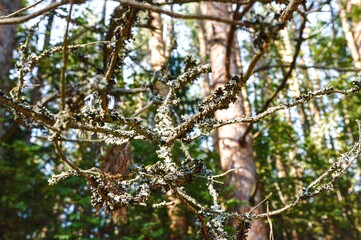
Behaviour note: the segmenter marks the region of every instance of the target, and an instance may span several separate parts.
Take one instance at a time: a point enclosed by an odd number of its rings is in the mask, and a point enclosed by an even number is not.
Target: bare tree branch
[[[19,17],[15,17],[0,19],[0,25],[19,24],[25,22],[29,20],[37,17],[43,15],[43,14],[53,10],[58,7],[69,3],[69,0],[61,0],[61,1],[53,3],[44,8],[37,11],[31,14]]]
[[[303,18],[300,28],[296,46],[295,50],[290,67],[287,72],[284,76],[282,81],[281,82],[281,83],[273,94],[265,103],[260,111],[261,112],[265,111],[276,97],[279,93],[286,85],[287,81],[291,76],[296,66],[296,62],[301,49],[301,46],[304,40],[303,39],[303,33],[306,26],[306,24],[307,18]],[[244,142],[247,136],[251,131],[253,126],[251,123],[247,128],[242,137],[240,138],[240,142]]]
[[[23,8],[16,11],[12,13],[5,16],[1,16],[0,19],[0,20],[3,19],[12,17],[25,11],[29,9],[34,7],[40,3],[44,1],[45,0],[40,0],[36,2]]]
[[[201,20],[207,20],[221,22],[233,25],[249,27],[251,27],[251,25],[247,22],[234,21],[225,19],[220,17],[207,15],[186,15],[166,10],[160,7],[157,7],[153,5],[146,3],[142,3],[131,0],[116,0],[119,2],[125,5],[127,5],[135,7],[139,9],[152,11],[164,14],[174,18],[182,19]]]
[[[68,56],[68,49],[67,51],[68,41],[68,34],[71,17],[73,6],[73,0],[70,0],[70,6],[68,15],[66,20],[67,20],[66,28],[65,31],[63,39],[62,61],[61,75],[60,82],[60,88],[61,106],[61,110],[65,110],[65,100],[66,82],[65,75],[68,59],[67,54]]]

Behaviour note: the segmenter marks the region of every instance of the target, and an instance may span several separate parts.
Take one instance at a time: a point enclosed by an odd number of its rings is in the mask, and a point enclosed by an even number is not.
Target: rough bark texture
[[[1,65],[0,72],[0,86],[2,90],[8,92],[10,87],[9,78],[9,71],[12,67],[12,54],[15,47],[16,41],[15,37],[16,35],[16,25],[4,25],[0,27],[0,67]],[[20,0],[4,0],[0,2],[0,16],[8,15],[9,14],[20,8]]]
[[[221,161],[222,170],[225,171],[229,169],[237,169],[230,175],[229,184],[234,187],[232,194],[233,197],[245,203],[236,208],[237,211],[242,212],[249,210],[251,199],[252,205],[259,200],[259,195],[255,194],[257,182],[256,177],[256,170],[254,162],[253,150],[252,145],[253,145],[251,137],[247,136],[245,141],[240,144],[240,139],[247,127],[246,125],[238,124],[221,127],[218,131],[219,144],[218,144]],[[228,35],[228,26],[222,23],[208,22],[206,28],[210,59],[212,70],[212,80],[214,84],[213,88],[217,88],[227,83],[226,74],[227,70],[225,66],[226,58],[226,46]],[[219,120],[240,117],[246,114],[246,110],[244,106],[244,99],[240,95],[238,100],[226,110],[216,111],[216,119]],[[217,3],[206,3],[206,14],[230,19],[230,15],[228,11],[229,7],[227,4]],[[265,226],[262,220],[258,220],[252,223],[252,227],[249,233],[249,239],[266,239],[266,233]],[[232,59],[230,73],[233,74],[239,74],[239,69]],[[232,58],[236,60],[236,55],[233,54]]]
[[[150,55],[150,61],[151,65],[154,70],[161,70],[162,67],[165,62],[165,46],[163,38],[163,33],[162,20],[160,14],[155,12],[150,12],[149,14],[149,18],[151,26],[150,37],[149,41]]]
[[[199,49],[200,59],[201,59],[200,63],[203,65],[207,64],[207,58],[208,54],[207,50],[208,48],[207,44],[206,29],[205,22],[200,20],[197,21],[198,32],[197,37],[198,35]],[[211,93],[213,83],[211,83],[211,80],[208,74],[204,74],[203,80],[202,83],[203,96],[206,97],[210,95]],[[216,152],[219,153],[218,144],[218,134],[217,130],[212,130],[211,134],[212,140],[212,144]],[[198,3],[197,8],[197,14],[200,15],[202,14],[202,8],[201,4],[203,3]]]
[[[166,70],[163,68],[166,60],[165,51],[165,43],[163,37],[163,28],[161,16],[159,13],[153,12],[149,12],[149,24],[151,29],[149,39],[150,61],[151,66],[153,70],[158,71],[163,69],[166,74]],[[155,84],[155,88],[162,96],[166,96],[168,92],[167,86],[163,83],[157,81]]]
[[[12,57],[13,51],[15,47],[16,41],[16,25],[4,25],[0,27],[0,89],[7,93],[11,90],[11,86],[9,76],[9,72],[13,65]],[[8,14],[13,12],[19,9],[21,5],[21,1],[17,0],[2,0],[0,3],[0,16],[8,15]],[[0,140],[6,135],[6,120],[8,117],[5,109],[0,109]],[[2,153],[2,148],[0,146],[0,157]]]
[[[125,143],[127,144],[110,146],[106,151],[104,155],[100,159],[102,163],[101,166],[102,171],[115,175],[120,174],[125,176],[128,172],[128,168],[132,164],[130,143]],[[112,219],[114,223],[118,224],[121,219],[125,223],[127,220],[127,212],[125,207],[121,207],[112,212]]]

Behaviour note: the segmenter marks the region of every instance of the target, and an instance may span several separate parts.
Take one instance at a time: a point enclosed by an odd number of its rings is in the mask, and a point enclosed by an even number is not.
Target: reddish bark
[[[232,194],[233,197],[246,204],[239,205],[235,210],[239,212],[247,212],[253,204],[259,201],[259,194],[255,193],[257,190],[256,169],[254,161],[252,138],[248,135],[243,143],[239,142],[248,125],[238,124],[221,127],[218,131],[218,144],[221,161],[221,166],[223,171],[230,169],[237,169],[230,175],[229,184],[234,187]],[[223,23],[207,22],[207,38],[208,42],[210,59],[212,70],[212,80],[214,84],[213,88],[217,88],[225,84],[230,79],[226,79],[227,73],[226,64],[226,52],[229,26]],[[246,114],[245,104],[245,100],[241,94],[236,102],[230,105],[228,109],[216,112],[216,119],[219,120],[240,117]],[[228,11],[230,5],[221,3],[206,3],[206,14],[230,19],[230,15]],[[266,230],[263,220],[258,220],[253,222],[248,235],[250,239],[267,239]],[[232,75],[240,73],[240,68],[237,66],[240,59],[234,52],[231,56],[230,73]],[[235,221],[234,225],[238,224]]]
[[[1,65],[0,72],[0,86],[1,90],[5,91],[9,91],[10,86],[9,79],[9,72],[13,65],[12,61],[12,57],[13,51],[15,47],[16,41],[16,25],[2,25],[0,28],[0,67]],[[8,15],[21,7],[19,0],[4,0],[0,2],[0,16]]]
[[[7,93],[11,90],[11,86],[9,76],[10,69],[13,67],[12,55],[15,48],[16,40],[15,35],[16,37],[16,25],[2,25],[0,28],[0,86],[0,90]],[[4,0],[0,2],[0,16],[7,15],[19,9],[21,5],[21,1],[17,0]],[[5,123],[5,119],[7,119],[6,112],[3,108],[0,111],[0,120],[1,118],[0,127],[0,140],[7,135],[6,131]],[[0,146],[0,157],[2,152],[2,148]]]

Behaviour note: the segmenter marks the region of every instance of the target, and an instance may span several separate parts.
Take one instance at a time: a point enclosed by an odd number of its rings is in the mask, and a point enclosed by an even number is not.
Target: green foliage
[[[351,15],[353,19],[354,22],[360,22],[361,18],[361,7],[355,4],[353,4],[351,10]]]
[[[21,141],[15,141],[8,143],[2,145],[4,155],[0,162],[0,180],[3,184],[0,193],[0,235],[5,239],[25,238],[29,234],[41,235],[42,227],[54,227],[55,220],[51,205],[46,203],[55,199],[47,191],[51,191],[47,183],[47,179],[44,174],[40,171],[44,162],[32,156],[38,156],[43,152],[50,149],[43,149],[37,146],[29,146]]]

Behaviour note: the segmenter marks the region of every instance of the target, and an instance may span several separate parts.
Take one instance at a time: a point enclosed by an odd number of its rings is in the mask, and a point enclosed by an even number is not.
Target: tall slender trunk
[[[107,173],[114,175],[118,174],[125,175],[128,173],[128,168],[132,164],[130,143],[124,143],[126,144],[109,146],[104,154],[100,157],[101,165],[101,170]],[[125,207],[120,207],[112,211],[112,220],[114,224],[119,224],[120,221],[127,222],[127,211]],[[96,152],[96,149],[92,150]],[[117,191],[114,188],[113,191]]]
[[[161,69],[165,62],[165,46],[163,38],[163,29],[161,15],[158,13],[154,12],[150,12],[149,15],[149,19],[151,28],[149,41],[150,57],[150,63],[153,69],[157,71]]]
[[[201,61],[199,62],[203,65],[207,64],[208,50],[207,52],[208,47],[207,44],[206,29],[205,22],[201,20],[197,21],[198,32],[199,52]],[[209,74],[204,74],[203,80],[202,83],[202,89],[203,97],[206,97],[210,95],[212,88],[213,83],[211,83],[211,78],[210,80]],[[212,130],[211,135],[212,143],[214,148],[217,153],[219,153],[218,144],[218,134],[217,130]],[[202,14],[202,3],[198,3],[197,6],[197,14],[200,15]],[[207,147],[209,150],[208,144],[208,140],[207,143]]]
[[[247,136],[244,142],[239,141],[246,129],[248,125],[238,124],[221,127],[218,131],[219,140],[218,144],[222,170],[237,169],[230,175],[229,184],[235,187],[231,196],[247,204],[239,206],[235,210],[242,212],[249,210],[249,207],[259,200],[259,194],[255,194],[257,190],[256,169],[253,154],[253,144],[251,136]],[[226,64],[226,53],[228,34],[228,27],[225,23],[207,22],[206,28],[212,74],[213,87],[217,88],[224,85],[229,79],[226,79],[227,73]],[[237,101],[229,106],[226,110],[217,111],[215,115],[217,120],[222,120],[230,118],[241,117],[245,114],[244,100],[241,94]],[[210,15],[217,16],[230,19],[229,8],[229,4],[217,3],[206,3],[206,13]],[[249,239],[266,239],[266,233],[265,226],[262,220],[253,222],[249,235]],[[236,65],[234,60],[231,61],[230,74],[239,74],[240,70]],[[237,56],[233,55],[233,59]]]
[[[6,92],[10,90],[9,71],[13,67],[12,58],[13,51],[15,47],[16,41],[16,25],[2,25],[0,28],[0,67],[1,65],[0,72],[0,84],[1,90]],[[21,1],[17,0],[4,0],[0,2],[0,16],[3,16],[13,12],[20,8]]]
[[[7,93],[11,90],[11,86],[9,76],[10,69],[13,67],[12,55],[16,44],[16,25],[2,25],[0,28],[0,67],[0,90]],[[21,5],[21,0],[4,0],[0,2],[0,16],[7,15],[19,9]],[[6,128],[7,110],[2,108],[0,111],[0,144],[1,140],[6,134],[7,129]],[[2,156],[3,152],[1,145],[0,148],[0,157]]]
[[[325,102],[324,98],[319,98],[311,101],[311,110],[313,109],[314,116],[313,121],[314,119],[315,124],[311,130],[311,135],[318,137],[321,141],[319,142],[322,143],[323,147],[327,146],[328,142],[334,150],[334,145],[332,140],[332,136],[330,136],[330,131],[324,127],[328,126],[325,124],[331,121],[328,119],[326,107],[327,103]],[[305,70],[305,76],[309,83],[308,90],[313,91],[320,90],[322,87],[320,74],[319,76],[319,70],[310,68],[310,69]],[[311,65],[316,65],[313,57],[314,53],[312,51],[308,46],[309,53],[311,57],[309,59]],[[306,34],[305,38],[308,39],[309,31],[306,27]],[[313,44],[307,39],[307,43],[310,47]],[[335,33],[337,32],[333,31],[334,37],[336,37]],[[305,62],[301,57],[301,63]],[[312,79],[308,78],[312,75]]]
[[[282,153],[279,153],[275,156],[277,173],[279,178],[291,177],[295,179],[302,176],[303,169],[300,167],[298,161],[296,160],[297,148],[295,147],[290,147],[286,158]],[[276,42],[279,56],[283,63],[291,64],[293,60],[294,52],[292,48],[289,33],[287,29],[285,29],[280,32],[280,41]],[[310,133],[309,127],[309,123],[306,117],[305,109],[301,106],[298,106],[296,111],[289,110],[284,112],[285,120],[291,124],[294,130],[296,125],[298,120],[302,128],[303,135],[305,136]],[[301,95],[300,88],[300,84],[293,69],[293,71],[287,80],[289,87],[289,95],[294,98]],[[288,204],[291,195],[287,194],[283,195],[281,188],[276,181],[275,185],[278,190],[279,195],[283,204]],[[294,229],[284,229],[283,234],[289,234],[292,239],[301,239],[300,234]],[[293,182],[295,186],[294,190],[295,194],[301,190],[302,184],[298,179]],[[286,96],[281,93],[280,94],[282,101],[286,101]],[[289,219],[290,224],[296,225],[293,219]],[[282,70],[283,77],[287,74],[283,68]],[[295,129],[293,134],[297,133]],[[298,139],[295,135],[294,138]],[[295,122],[294,119],[298,119]]]
[[[310,110],[312,114],[313,118],[311,119],[312,123],[310,126],[310,135],[315,141],[316,146],[320,149],[327,146],[326,142],[327,143],[325,134],[323,129],[324,125],[323,116],[324,118],[324,116],[321,111],[324,106],[323,107],[322,99],[314,99],[310,101]],[[319,90],[318,83],[320,80],[317,70],[313,69],[303,69],[302,72],[305,79],[305,83],[307,87],[308,90],[311,91]],[[305,65],[303,58],[300,58],[300,63],[304,65]],[[311,78],[308,76],[313,76],[313,79],[309,79]]]
[[[293,112],[290,108],[288,112],[288,117],[293,124],[298,123],[293,121],[292,122],[293,116],[297,119],[302,128],[302,133],[306,138],[310,133],[310,126],[309,121],[307,117],[306,111],[303,105],[297,105],[297,111]],[[283,61],[284,62],[290,64],[293,60],[294,52],[291,45],[290,35],[287,29],[286,29],[282,31],[281,30],[280,34],[283,45],[281,47],[279,43],[279,53]],[[297,152],[297,148],[296,147],[289,149],[290,171],[290,175],[294,177],[301,177],[302,175],[303,169],[295,159]],[[293,71],[290,76],[288,80],[287,80],[289,84],[290,96],[294,98],[300,96],[301,94],[300,88],[300,84],[295,74],[295,71]],[[300,192],[302,183],[296,182],[296,186],[295,191]],[[287,73],[283,72],[284,76]],[[295,133],[298,132],[294,129]],[[296,129],[295,125],[293,128]]]
[[[361,22],[360,20],[356,21],[353,19],[351,26],[352,26],[352,31],[355,42],[357,49],[360,62],[361,62]],[[350,12],[354,5],[355,6],[359,8],[361,7],[361,0],[354,0],[352,1],[348,1],[348,9],[345,9],[349,12]]]
[[[279,52],[284,63],[291,64],[291,63],[293,59],[293,52],[290,38],[289,33],[287,29],[286,29],[282,31],[281,30],[280,35],[283,43],[282,46],[279,46]],[[298,105],[297,108],[297,112],[294,113],[296,119],[298,119],[302,128],[303,132],[305,136],[309,134],[310,130],[309,129],[309,123],[303,105]],[[300,96],[301,94],[299,81],[295,74],[295,71],[293,71],[290,77],[287,81],[288,81],[289,85],[290,96],[294,98]],[[291,110],[290,114],[292,119],[293,112]]]
[[[352,9],[353,5],[357,5],[357,7],[361,7],[361,0],[345,1],[339,0],[339,15],[347,43],[349,49],[353,60],[354,65],[359,71],[359,75],[361,72],[361,21],[355,21],[353,18],[350,24],[347,19],[347,14],[350,14]],[[345,129],[348,133],[352,140],[353,136],[352,131],[349,124],[350,122],[348,114],[346,109],[342,108],[341,112],[344,122]]]
[[[199,51],[202,66],[203,65],[207,63],[207,46],[206,29],[204,23],[204,21],[200,20],[197,21],[198,33]],[[208,96],[211,92],[211,86],[210,79],[208,74],[204,74],[204,80],[202,83],[203,92],[205,96]],[[197,14],[200,15],[202,14],[201,9],[201,3],[198,3],[197,8]]]
[[[361,22],[355,23],[351,26],[347,20],[347,10],[350,9],[352,3],[347,1],[345,2],[341,0],[338,0],[339,8],[339,15],[341,22],[342,28],[344,32],[347,43],[347,45],[350,51],[354,64],[357,69],[361,71],[361,45],[360,41],[361,37]],[[348,3],[346,7],[344,3]]]

